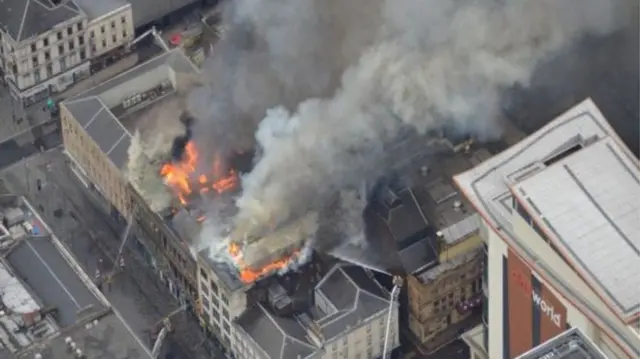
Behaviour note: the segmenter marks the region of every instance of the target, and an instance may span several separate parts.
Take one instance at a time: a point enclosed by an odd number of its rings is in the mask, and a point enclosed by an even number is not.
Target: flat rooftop
[[[43,303],[44,307],[57,309],[56,320],[61,327],[67,327],[73,325],[87,315],[104,310],[106,307],[89,288],[55,246],[50,236],[26,238],[18,242],[6,256],[7,261],[13,268],[15,272]]]
[[[49,359],[67,359],[70,355],[65,339],[70,336],[87,358],[111,358],[152,359],[149,351],[102,295],[71,254],[67,252],[40,217],[23,197],[3,194],[0,198],[0,216],[7,227],[11,238],[2,239],[3,252],[0,261],[0,286],[3,304],[10,309],[0,319],[0,358],[33,358],[38,353]],[[25,321],[30,315],[20,316],[35,312],[45,313],[43,320],[30,323]]]
[[[70,338],[81,351],[85,358],[115,358],[138,359],[152,359],[151,355],[144,345],[123,322],[114,313],[108,312],[102,315],[87,319],[63,331],[58,335],[51,339],[40,343],[36,346],[22,352],[14,358],[21,359],[32,359],[38,353],[47,359],[70,359],[69,348],[66,339]]]
[[[539,345],[527,352],[517,357],[516,359],[541,359],[545,358],[560,359],[608,359],[596,346],[591,340],[584,335],[582,331],[577,328],[572,328],[549,340]]]
[[[568,255],[568,260],[588,274],[588,280],[597,285],[623,316],[632,317],[638,314],[640,309],[640,226],[640,181],[638,162],[626,155],[624,151],[611,137],[598,140],[512,186],[515,195],[559,250]]]
[[[568,265],[552,258],[540,258],[537,249],[514,234],[511,222],[512,213],[511,206],[512,197],[511,187],[524,180],[529,172],[539,170],[541,165],[561,149],[573,146],[577,138],[585,142],[610,138],[611,142],[603,142],[604,146],[615,143],[618,149],[605,156],[614,156],[609,164],[601,163],[602,169],[586,168],[584,164],[575,167],[580,176],[602,171],[595,178],[621,175],[622,186],[634,186],[634,177],[626,171],[625,166],[637,173],[638,161],[622,143],[613,129],[592,101],[588,98],[550,122],[538,131],[499,154],[483,162],[472,169],[454,177],[456,183],[483,218],[508,244],[516,249],[528,262],[535,263],[535,270],[557,290],[583,308],[608,330],[631,352],[640,345],[640,339],[627,327],[626,320],[638,310],[618,305],[614,301],[622,303],[636,288],[621,280],[627,276],[626,271],[638,273],[633,265],[618,273],[619,279],[608,282],[609,288],[597,283],[593,287],[600,297],[609,299],[604,301],[590,293],[585,293],[581,283],[567,281],[567,276],[574,273],[559,272]],[[598,210],[579,186],[562,165],[557,163],[547,167],[558,167],[562,176],[568,176],[564,185],[554,183],[554,179],[546,180],[546,189],[538,194],[553,193],[572,203],[572,210],[567,212],[567,204],[560,204],[558,210],[545,207],[549,215],[563,214],[570,217],[549,220],[565,222],[572,216],[576,221],[581,214],[584,206],[591,221]],[[582,258],[570,253],[565,260],[581,267],[587,266],[590,271],[604,278],[612,275],[610,270],[602,268],[598,261],[606,260],[602,255],[610,255],[609,250],[615,251],[625,247],[620,241],[622,237],[613,229],[612,249],[603,249],[607,254],[599,252],[600,244],[587,242],[583,245],[593,258],[584,258],[584,263],[578,263]],[[612,194],[606,202],[618,196],[617,177],[611,182],[594,183],[592,179],[585,182],[604,201],[608,192]],[[571,191],[578,196],[568,199],[561,193],[572,180]],[[638,237],[637,227],[625,227],[625,236]],[[612,225],[600,214],[596,222],[601,224],[603,230]],[[575,235],[566,233],[568,245],[575,245],[570,242],[583,233],[580,229]],[[635,255],[636,262],[640,257],[626,246],[631,253],[613,255],[618,256]],[[627,195],[631,199],[637,191],[637,184]],[[609,174],[608,166],[621,166]],[[564,224],[563,231],[569,230],[574,225]],[[619,215],[620,209],[606,215]],[[590,274],[584,280],[594,282]],[[584,251],[576,254],[584,257]],[[602,157],[593,160],[602,161]]]

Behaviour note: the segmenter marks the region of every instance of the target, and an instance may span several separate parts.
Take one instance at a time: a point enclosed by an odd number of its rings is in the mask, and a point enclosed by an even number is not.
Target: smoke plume
[[[282,100],[281,105],[268,110],[255,135],[261,154],[253,170],[242,179],[243,193],[237,201],[239,213],[236,219],[244,229],[249,222],[259,232],[268,224],[281,223],[308,211],[320,208],[338,191],[356,187],[365,179],[375,178],[386,170],[379,162],[385,146],[393,142],[401,130],[409,127],[423,133],[446,126],[464,132],[486,137],[498,132],[499,101],[502,90],[516,83],[526,86],[536,65],[585,33],[605,33],[614,29],[617,24],[620,7],[629,3],[594,0],[453,0],[389,0],[367,1],[365,7],[377,9],[371,17],[347,16],[351,22],[341,24],[346,35],[359,29],[363,20],[371,30],[356,51],[348,55],[342,54],[344,43],[338,39],[336,45],[328,45],[317,27],[344,15],[327,7],[334,6],[360,13],[355,1],[287,1],[267,2],[268,6],[274,5],[281,11],[262,9],[264,1],[239,1],[240,17],[263,35],[264,44],[253,44],[254,48],[264,48],[267,72],[278,85],[267,91],[270,84],[261,73],[256,80],[260,84],[237,97],[232,96],[228,105],[241,112],[251,108],[259,114],[261,109]],[[225,118],[217,117],[213,121],[237,121],[242,117],[236,113],[221,111]],[[336,70],[348,64],[338,86],[333,89]],[[288,68],[274,66],[272,55],[284,65]],[[295,94],[286,90],[299,89]]]
[[[252,0],[228,1],[223,8],[224,27],[228,29],[205,63],[203,74],[208,84],[191,93],[189,101],[190,111],[200,120],[194,129],[195,139],[202,151],[219,153],[242,152],[253,149],[256,126],[263,118],[267,109],[280,105],[295,108],[299,102],[312,97],[330,96],[339,84],[341,75],[345,69],[356,61],[364,49],[374,43],[381,20],[381,2],[368,0],[282,0],[272,1]]]

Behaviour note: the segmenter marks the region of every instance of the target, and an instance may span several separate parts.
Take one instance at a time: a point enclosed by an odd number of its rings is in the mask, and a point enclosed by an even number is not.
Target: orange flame
[[[270,263],[259,269],[254,269],[247,267],[242,258],[241,247],[235,243],[229,243],[228,252],[239,267],[240,279],[243,283],[248,284],[253,283],[272,272],[285,268],[292,259],[297,255],[299,251],[295,251],[291,254],[283,257],[275,261]]]
[[[199,193],[207,193],[212,189],[220,194],[234,189],[238,183],[238,177],[235,171],[231,170],[225,175],[222,170],[222,162],[218,155],[214,157],[213,173],[210,177],[204,174],[197,175],[196,171],[199,155],[195,144],[189,141],[185,147],[184,157],[181,161],[164,164],[160,170],[160,174],[174,191],[179,201],[183,205],[187,205],[189,196],[194,192],[194,186]]]
[[[189,142],[185,147],[184,157],[179,161],[165,164],[160,168],[160,173],[169,187],[173,189],[179,202],[185,206],[189,204],[189,198],[194,192],[203,194],[208,193],[212,190],[219,194],[232,190],[238,186],[238,174],[232,169],[225,173],[222,159],[218,155],[214,157],[211,174],[200,174],[196,172],[199,156],[198,150],[193,142]],[[232,242],[227,250],[239,268],[241,281],[246,284],[252,283],[272,272],[285,268],[290,261],[296,256],[298,251],[283,257],[259,269],[249,268],[242,259],[242,247]],[[196,220],[199,224],[205,220],[205,216],[199,216]]]

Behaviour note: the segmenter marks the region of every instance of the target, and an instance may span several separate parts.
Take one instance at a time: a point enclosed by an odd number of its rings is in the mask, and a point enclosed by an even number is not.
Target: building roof
[[[136,28],[159,20],[163,17],[176,11],[186,6],[200,2],[197,0],[129,0],[132,6],[132,10],[134,17],[134,23]]]
[[[128,1],[122,0],[74,0],[75,3],[87,14],[90,19],[95,19],[100,17],[106,15],[111,12],[118,9],[129,5]]]
[[[109,158],[116,167],[123,168],[126,164],[128,157],[128,149],[131,143],[132,133],[114,113],[115,112],[122,117],[128,115],[122,108],[122,101],[134,94],[148,90],[171,78],[170,71],[177,73],[196,73],[198,70],[184,54],[180,49],[174,49],[160,55],[76,96],[63,102],[63,104],[100,148]],[[143,76],[146,81],[142,81]]]
[[[83,353],[85,358],[116,358],[139,359],[151,359],[152,357],[148,350],[132,331],[118,316],[110,312],[94,318],[88,318],[72,327],[65,330],[57,336],[45,342],[33,347],[17,356],[17,359],[33,359],[36,353],[40,353],[45,359],[65,359],[70,358],[69,347],[65,341],[68,336]]]
[[[50,237],[45,237],[32,237],[19,241],[7,256],[7,260],[16,273],[43,303],[44,307],[55,307],[57,311],[57,322],[63,328],[74,324],[80,319],[88,314],[103,310],[105,307],[92,292],[55,246]]]
[[[58,327],[51,319],[46,317],[27,330],[18,330],[24,322],[23,314],[39,313],[43,309],[34,297],[18,278],[11,271],[4,263],[0,263],[0,298],[3,305],[4,314],[0,318],[0,354],[0,358],[13,358],[16,353],[30,346],[34,341],[46,338],[57,333]]]
[[[338,264],[333,267],[316,286],[315,294],[331,305],[323,308],[317,307],[310,313],[300,313],[288,316],[277,316],[266,306],[259,304],[246,311],[239,318],[237,323],[265,354],[267,358],[307,358],[320,351],[325,344],[342,337],[343,334],[364,324],[369,320],[385,314],[389,306],[389,294],[360,267],[349,264]]]
[[[520,355],[515,359],[540,359],[544,358],[563,359],[608,359],[596,346],[589,338],[584,335],[582,331],[577,328],[572,328],[547,341]]]
[[[320,295],[331,303],[333,311],[322,313],[325,315],[316,315],[316,319],[325,340],[330,341],[351,328],[357,327],[358,323],[362,323],[387,311],[389,304],[389,294],[372,278],[360,267],[349,264],[338,264],[330,271],[316,287],[316,297]]]
[[[640,309],[640,226],[640,179],[638,161],[629,157],[612,138],[608,137],[598,141],[541,170],[513,186],[514,193],[545,232],[556,247],[568,255],[568,259],[589,275],[587,279],[598,285],[622,315],[629,317],[636,315]]]
[[[57,25],[68,21],[75,17],[84,16],[82,11],[72,0],[66,1],[62,1],[60,5],[54,5],[48,0],[3,0],[0,10],[0,27],[17,42],[42,34],[49,31]]]
[[[293,317],[283,317],[274,315],[261,304],[257,304],[243,313],[238,319],[237,323],[242,329],[255,343],[264,353],[268,359],[280,358],[284,359],[291,358],[306,358],[313,354],[317,349],[306,337],[306,329]]]
[[[615,321],[609,313],[594,307],[584,294],[577,291],[572,283],[568,283],[553,265],[538,257],[530,245],[524,242],[515,235],[510,220],[511,214],[510,205],[512,197],[509,187],[517,182],[531,169],[547,159],[560,148],[575,141],[578,135],[583,140],[595,138],[601,139],[611,138],[622,148],[621,142],[602,114],[591,100],[587,99],[549,123],[538,131],[505,151],[485,161],[471,170],[458,175],[454,178],[469,200],[488,223],[507,239],[509,244],[517,247],[521,254],[536,264],[536,270],[566,296],[584,308],[589,308],[598,320],[611,331],[629,348],[637,347],[638,338],[627,330],[628,328]],[[622,153],[625,160],[633,164],[638,162],[625,147]],[[625,309],[608,303],[615,314]],[[600,295],[607,297],[603,287],[599,287]],[[591,255],[598,257],[601,255],[592,249]],[[574,207],[575,213],[579,213],[582,208]],[[556,186],[550,182],[549,187]],[[609,184],[608,188],[616,186]]]

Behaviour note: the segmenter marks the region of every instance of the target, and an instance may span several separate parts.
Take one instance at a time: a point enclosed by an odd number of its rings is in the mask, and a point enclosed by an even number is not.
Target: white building
[[[640,338],[638,328],[640,316],[640,196],[639,161],[622,142],[593,102],[588,98],[519,143],[470,170],[455,177],[455,181],[483,218],[483,230],[488,252],[487,270],[483,287],[488,300],[484,315],[484,324],[464,334],[463,338],[470,346],[473,358],[514,358],[571,328],[579,328],[609,358],[639,358]]]
[[[236,359],[298,359],[313,358],[334,359],[338,358],[357,359],[370,359],[382,357],[389,310],[391,311],[388,348],[388,352],[399,346],[398,313],[398,306],[396,302],[390,304],[390,294],[385,290],[361,268],[350,264],[336,264],[313,289],[313,307],[309,310],[289,312],[286,308],[290,305],[295,306],[296,298],[287,296],[283,289],[274,286],[270,286],[268,304],[259,303],[246,310],[234,323],[235,331],[232,343],[232,352]]]
[[[90,75],[90,59],[107,51],[123,45],[133,38],[133,28],[131,6],[123,0],[3,0],[0,6],[0,70],[13,95],[26,106],[48,97],[52,93],[63,91],[78,80]],[[91,35],[97,33],[98,44],[94,46]]]

